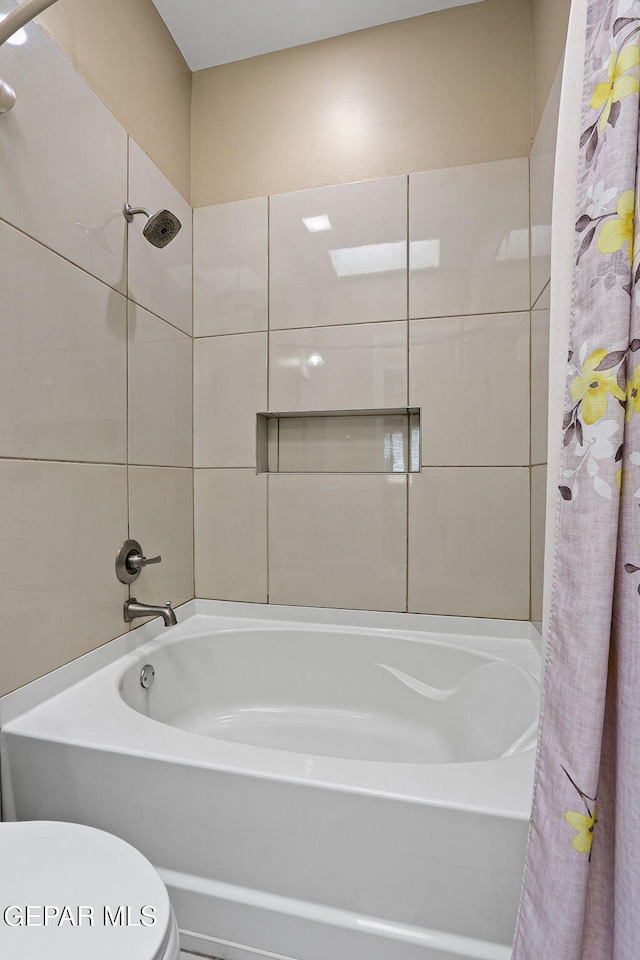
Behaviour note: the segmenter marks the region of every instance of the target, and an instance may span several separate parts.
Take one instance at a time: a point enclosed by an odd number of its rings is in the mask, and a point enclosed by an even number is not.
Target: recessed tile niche
[[[420,472],[420,408],[399,408],[397,409],[305,412],[261,413],[257,415],[257,473],[411,473]]]

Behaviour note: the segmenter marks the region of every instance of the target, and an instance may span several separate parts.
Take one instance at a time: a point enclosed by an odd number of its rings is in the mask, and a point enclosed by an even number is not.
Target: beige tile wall
[[[144,571],[134,590],[146,602],[184,601],[194,596],[191,419],[192,399],[191,288],[191,210],[41,30],[31,24],[25,45],[3,47],[3,71],[20,90],[17,108],[2,119],[2,161],[0,168],[0,598],[3,614],[0,629],[0,695],[125,632],[121,606],[129,590],[115,579],[114,560],[119,544],[130,535],[140,539],[148,555],[162,553],[163,563]],[[137,205],[174,208],[184,222],[184,231],[166,251],[142,245],[140,218],[128,229],[120,208],[127,198]],[[128,181],[136,193],[127,195]]]
[[[197,596],[296,604],[527,619],[530,614],[530,419],[529,163],[523,158],[310,190],[259,200],[252,199],[198,210],[195,219],[195,495]],[[256,476],[256,413],[393,408],[422,407],[422,473],[413,476],[353,473],[353,434],[358,432],[358,420],[332,435],[320,421],[323,442],[341,473],[282,473]],[[268,307],[248,333],[245,313],[230,303],[228,285],[217,294],[211,279],[223,275],[250,279],[252,299]],[[281,462],[295,466],[300,430],[293,428],[280,437]],[[269,260],[268,276],[255,267]],[[282,444],[293,445],[285,459]],[[541,353],[538,327],[534,342]]]
[[[533,287],[528,286],[526,159],[507,160],[202,208],[195,212],[196,458],[195,511],[198,596],[527,618],[529,568],[534,619],[540,605],[546,328],[549,212],[556,84],[532,152]],[[4,546],[1,564],[0,695],[122,632],[121,605],[128,592],[113,576],[114,551],[127,534],[142,538],[147,554],[163,553],[163,565],[144,571],[135,592],[147,601],[185,600],[194,594],[191,464],[191,211],[188,205],[188,146],[168,143],[164,124],[141,118],[161,88],[131,97],[132,79],[119,71],[127,97],[99,79],[114,71],[108,38],[91,52],[84,42],[100,5],[66,0],[48,14],[48,25],[80,71],[162,167],[162,174],[36,25],[27,27],[27,45],[3,48],[3,73],[20,91],[20,109],[2,118],[4,147],[0,172],[0,525]],[[406,404],[415,397],[424,408],[423,473],[419,476],[255,476],[255,411]],[[484,125],[488,144],[447,140],[447,154],[430,155],[433,123],[422,122],[430,143],[411,137],[390,161],[386,147],[366,146],[366,157],[381,157],[385,170],[368,169],[356,148],[308,173],[314,184],[415,168],[409,154],[434,167],[523,152],[525,126],[507,122],[503,97],[499,121],[508,138],[497,149],[494,128]],[[119,211],[129,185],[133,204],[174,209],[185,225],[178,239],[164,252],[142,242],[140,219],[128,229]],[[474,16],[505,10],[517,35],[528,3],[492,0],[476,7]],[[181,74],[171,96],[186,126],[191,78]],[[508,101],[519,108],[529,81],[524,70]],[[531,411],[523,359],[528,342],[532,353]],[[148,0],[127,2],[127,14],[150,7]],[[183,69],[173,50],[168,82]],[[535,303],[528,336],[521,317]],[[277,180],[256,149],[271,187]],[[501,389],[512,399],[509,409],[498,404]],[[384,109],[394,112],[397,98],[391,90]],[[444,516],[452,522],[445,538],[438,532]],[[424,50],[414,32],[415,50],[424,62]],[[345,52],[354,38],[337,38]],[[460,102],[469,113],[469,89]]]

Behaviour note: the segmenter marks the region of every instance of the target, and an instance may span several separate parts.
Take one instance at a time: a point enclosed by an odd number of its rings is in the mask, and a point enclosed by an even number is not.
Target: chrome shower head
[[[169,244],[177,234],[181,228],[181,223],[177,217],[169,211],[165,209],[155,214],[148,219],[147,223],[143,229],[143,235],[150,243],[159,248],[162,248]]]
[[[159,248],[167,246],[174,238],[180,230],[182,225],[178,218],[168,210],[164,209],[151,216],[145,208],[133,208],[129,203],[125,203],[122,208],[124,216],[130,224],[136,214],[144,214],[148,219],[143,231],[144,237],[153,245]]]

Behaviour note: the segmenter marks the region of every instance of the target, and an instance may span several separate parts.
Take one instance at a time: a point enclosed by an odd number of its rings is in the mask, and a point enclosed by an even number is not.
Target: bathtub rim
[[[172,631],[178,630],[187,622],[199,615],[252,620],[285,621],[309,625],[318,624],[388,630],[409,634],[431,632],[444,639],[464,635],[472,645],[478,639],[490,644],[500,657],[504,642],[518,641],[527,647],[529,654],[541,652],[541,635],[535,625],[529,621],[447,616],[426,614],[396,613],[202,599],[193,599],[178,606],[178,624]],[[158,617],[118,636],[16,689],[0,696],[0,728],[126,654],[133,653],[151,640],[164,637],[164,628]],[[536,657],[530,656],[525,659],[533,664]]]
[[[164,639],[162,624],[152,622],[89,654],[50,675],[0,700],[2,739],[20,737],[66,744],[77,747],[245,776],[280,780],[303,786],[365,794],[521,820],[529,818],[535,748],[504,759],[441,764],[415,764],[316,757],[202,737],[144,716],[125,703],[120,693],[120,681],[125,672],[142,664]],[[484,638],[475,629],[477,621],[466,620],[464,641],[473,650],[498,649],[497,655],[530,668],[537,655],[527,630],[514,630],[510,622],[499,621],[500,629],[491,631],[486,623]],[[212,614],[220,626],[243,620],[246,627],[277,621],[278,610],[270,611],[271,617],[255,616],[264,609],[248,603],[229,613],[227,604],[196,601],[174,632],[172,642],[198,633]],[[433,618],[420,616],[421,630],[399,629],[397,615],[374,628],[369,615],[345,618],[344,611],[332,611],[322,626],[338,625],[349,633],[371,628],[409,636],[435,625]],[[438,627],[447,626],[449,638],[457,637],[460,646],[460,618],[436,618]],[[70,719],[79,712],[82,717],[81,733],[69,734]],[[300,623],[299,608],[289,608],[286,624]],[[315,623],[307,608],[306,627]],[[345,619],[357,621],[348,626]]]

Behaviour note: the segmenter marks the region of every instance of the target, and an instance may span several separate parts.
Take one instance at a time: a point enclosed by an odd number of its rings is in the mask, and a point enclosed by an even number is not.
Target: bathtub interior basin
[[[150,662],[156,672],[153,685],[146,691],[140,687],[138,666],[129,668],[121,680],[120,692],[127,705],[157,721],[204,737],[301,754],[338,758],[406,763],[446,763],[489,760],[509,756],[534,745],[539,705],[539,683],[521,666],[447,643],[389,635],[345,634],[334,631],[260,628],[226,631],[181,641],[179,652],[170,644],[155,651]]]
[[[279,956],[310,960],[343,957],[359,960],[509,960],[526,846],[533,777],[539,655],[529,625],[353,611],[325,611],[194,600],[171,631],[153,621],[0,701],[2,801],[6,820],[67,820],[102,829],[136,846],[157,868],[169,892],[186,950],[231,960]],[[140,684],[141,669],[150,662],[155,668],[155,683],[146,691]]]

